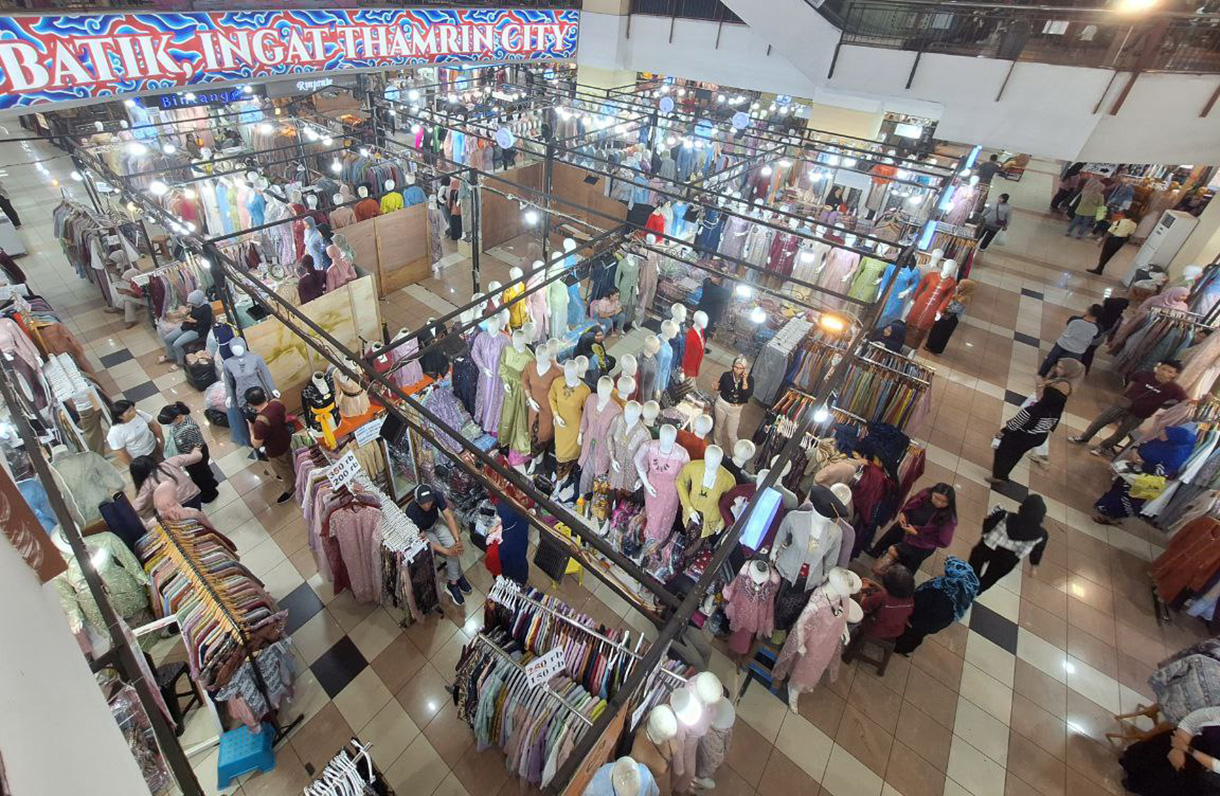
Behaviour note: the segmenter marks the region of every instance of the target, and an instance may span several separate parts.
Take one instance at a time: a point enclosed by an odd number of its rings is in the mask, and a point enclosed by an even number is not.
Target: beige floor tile
[[[1009,730],[1007,725],[985,711],[963,696],[958,701],[954,732],[958,736],[966,740],[977,749],[1002,766],[1006,765],[1009,741]]]
[[[787,706],[757,683],[751,683],[736,706],[738,718],[744,721],[768,741],[774,743],[789,712]]]
[[[1013,675],[1016,657],[976,632],[972,632],[969,636],[964,657],[966,661],[1011,688],[1013,681]]]
[[[421,732],[397,700],[393,699],[387,703],[361,728],[357,730],[361,740],[371,745],[373,758],[383,771],[387,770],[402,754]]]
[[[371,662],[389,646],[391,642],[403,633],[402,627],[389,614],[385,609],[379,607],[368,614],[349,634],[352,640],[367,660]]]
[[[396,791],[404,793],[432,793],[445,779],[450,773],[448,768],[426,738],[421,735],[413,740],[406,750],[384,773],[389,784]]]
[[[334,703],[352,728],[357,729],[363,727],[384,707],[393,700],[393,695],[382,682],[374,669],[366,666],[334,699]]]
[[[972,664],[967,663],[964,668],[959,694],[1007,726],[1011,713],[1012,690],[1003,683]]]
[[[823,790],[837,796],[880,796],[883,786],[883,780],[840,746],[834,745],[821,782]]]
[[[312,663],[344,637],[345,633],[336,619],[330,614],[328,608],[320,611],[292,634],[293,641],[308,664]]]
[[[1003,793],[1006,777],[1005,769],[959,736],[955,736],[950,753],[948,772],[948,778],[974,796],[994,796]],[[946,793],[951,792],[946,785]]]
[[[835,745],[832,740],[800,715],[788,712],[781,727],[775,742],[776,749],[784,753],[816,781],[822,780]]]

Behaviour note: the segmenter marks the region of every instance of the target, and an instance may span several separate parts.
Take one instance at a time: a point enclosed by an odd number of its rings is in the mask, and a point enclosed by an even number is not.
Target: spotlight
[[[127,150],[131,153],[137,155],[145,154],[148,150],[147,146],[139,142],[132,142],[127,145]]]
[[[750,285],[742,283],[737,285],[735,288],[735,294],[744,298],[748,298],[753,295],[753,289]]]
[[[70,175],[73,180],[78,181],[83,181],[83,175],[79,171],[73,170]]]
[[[333,137],[327,136],[322,139],[322,143],[326,146],[332,146],[334,142]]]
[[[163,146],[163,152],[167,155],[172,155],[177,151],[175,145],[168,143]]]
[[[188,200],[194,200],[198,198],[197,192],[193,189],[189,188],[185,190],[184,195]]]
[[[370,153],[370,149],[361,147],[359,150],[360,157],[369,157]]]
[[[332,161],[330,165],[331,171],[336,174],[341,173],[342,169],[342,164],[337,158]]]
[[[761,306],[755,306],[751,311],[749,315],[749,320],[754,323],[759,324],[763,323],[767,317],[766,313]]]
[[[823,423],[830,419],[830,412],[828,404],[824,403],[818,407],[813,416],[813,420],[817,423]]]
[[[773,174],[773,168],[769,165],[762,167],[761,172],[762,176],[768,177]]]
[[[124,105],[127,107],[135,107],[137,103],[133,99],[124,100]]]
[[[243,93],[248,94],[253,94],[253,87],[250,85],[245,85],[242,89]]]
[[[821,328],[829,332],[837,334],[845,330],[847,326],[846,321],[840,316],[829,314],[823,314],[818,321]]]
[[[414,89],[410,89],[407,94],[408,100],[413,102],[418,100],[420,96],[419,90]]]
[[[540,218],[539,213],[535,210],[531,209],[524,212],[524,220],[527,225],[534,226],[539,222]]]
[[[148,191],[154,196],[160,197],[164,195],[168,192],[169,188],[167,184],[159,180],[153,180],[148,187]]]

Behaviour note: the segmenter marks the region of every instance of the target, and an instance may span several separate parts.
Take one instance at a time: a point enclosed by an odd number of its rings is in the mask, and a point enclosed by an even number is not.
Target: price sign
[[[750,124],[750,117],[744,112],[739,111],[733,115],[731,122],[734,129],[741,130],[745,129]]]
[[[562,650],[556,649],[525,665],[527,680],[530,686],[537,686],[546,683],[564,669],[565,659]]]
[[[421,535],[416,535],[412,540],[407,548],[403,553],[405,560],[409,563],[413,561],[418,555],[426,550],[428,546],[426,539]]]
[[[358,427],[354,433],[355,441],[359,446],[363,446],[377,439],[379,436],[381,428],[385,420],[384,415]]]
[[[327,477],[334,488],[341,488],[351,482],[362,470],[352,451],[349,451],[327,470]]]
[[[629,730],[635,730],[643,716],[648,705],[648,701],[644,700],[633,712],[630,718],[630,725]]]
[[[659,103],[659,108],[662,113],[668,114],[673,112],[675,105],[674,100],[667,96],[662,98]]]

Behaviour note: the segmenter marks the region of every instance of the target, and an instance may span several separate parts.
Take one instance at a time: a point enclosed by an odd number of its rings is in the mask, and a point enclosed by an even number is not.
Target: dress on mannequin
[[[790,233],[779,233],[775,237],[770,247],[768,269],[774,273],[785,276],[792,274],[799,244],[801,239],[797,235]]]
[[[474,420],[486,431],[493,434],[498,433],[504,397],[503,385],[499,375],[500,360],[504,350],[510,343],[509,338],[502,333],[480,332],[475,338],[471,346],[471,357],[480,369]]]
[[[936,316],[942,312],[952,298],[954,289],[957,283],[955,277],[942,277],[940,272],[934,271],[924,275],[912,296],[913,302],[906,319],[908,329],[906,345],[918,349],[935,322]]]
[[[683,468],[690,462],[690,456],[684,448],[676,443],[668,454],[664,453],[659,439],[644,443],[637,456],[642,462],[648,475],[648,481],[657,492],[655,496],[645,491],[646,524],[645,535],[647,541],[659,545],[668,537],[681,504],[678,494],[676,481]]]
[[[684,510],[684,518],[689,518],[692,511],[698,511],[701,516],[701,536],[705,538],[718,532],[724,526],[719,507],[719,503],[723,494],[736,486],[733,477],[724,467],[718,465],[714,481],[711,487],[704,486],[705,463],[701,461],[693,461],[682,467],[676,483],[678,496]]]
[[[813,690],[828,669],[831,681],[836,679],[843,632],[847,625],[848,614],[845,601],[840,598],[830,599],[820,586],[813,593],[789,635],[773,670],[773,678],[788,677],[788,689],[803,693]]]
[[[562,277],[550,283],[547,287],[546,291],[548,295],[547,299],[550,310],[550,333],[552,337],[562,339],[568,333],[568,310],[569,298],[568,287]]]
[[[835,248],[826,256],[824,265],[817,282],[818,286],[839,292],[844,292],[848,286],[844,279],[853,273],[860,261],[860,254],[843,249]],[[831,306],[841,306],[841,300],[829,297],[824,300]]]
[[[622,407],[612,398],[607,400],[604,408],[598,409],[599,396],[595,393],[587,397],[581,416],[580,431],[583,436],[579,461],[582,471],[580,491],[584,495],[592,490],[594,479],[606,475],[610,468],[610,455],[611,449],[608,443],[608,433],[611,423],[622,411]]]
[[[655,387],[656,392],[664,393],[668,388],[673,371],[674,351],[672,344],[662,340],[661,346],[656,356],[657,364],[657,373]]]
[[[642,402],[653,399],[657,389],[659,358],[659,353],[652,356],[641,356],[639,360],[639,369],[637,378],[638,384],[638,393]],[[662,345],[662,349],[668,346]]]
[[[619,466],[617,470],[612,466],[609,475],[609,485],[611,489],[622,491],[633,491],[639,487],[639,477],[634,464],[635,458],[642,446],[651,441],[651,435],[641,418],[637,420],[629,432],[626,428],[626,414],[619,414],[611,422],[607,439],[611,461]]]
[[[851,283],[850,289],[847,291],[850,296],[870,303],[876,300],[880,289],[884,288],[884,282],[878,284],[878,280],[887,269],[887,263],[867,256],[861,262]]]
[[[880,328],[901,317],[906,302],[909,297],[902,294],[912,290],[918,283],[920,279],[919,269],[891,264],[886,267],[879,290],[886,284],[897,267],[898,271],[876,327]]]
[[[566,463],[577,459],[581,454],[581,444],[577,441],[581,428],[583,408],[592,391],[584,381],[579,381],[575,387],[569,387],[564,377],[560,376],[554,380],[550,388],[549,399],[553,417],[558,417],[564,420],[565,425],[561,426],[556,423],[554,432],[556,461],[560,463]]]
[[[518,329],[530,319],[526,301],[518,301],[508,304],[525,292],[525,286],[522,282],[505,290],[503,294],[504,305],[508,305],[509,315],[509,327],[514,330]]]
[[[528,412],[527,416],[529,433],[533,444],[533,452],[537,454],[555,437],[553,415],[549,399],[551,388],[555,381],[563,376],[562,367],[552,364],[545,374],[539,375],[536,366],[526,367],[523,372],[522,381],[526,396],[532,399],[538,406],[537,410],[527,405]]]
[[[438,205],[430,204],[427,213],[429,239],[431,259],[433,267],[437,268],[444,256],[442,240],[448,225],[444,212]]]
[[[698,377],[704,356],[705,342],[705,333],[693,325],[686,331],[684,353],[682,359],[682,371],[689,378]]]
[[[224,360],[224,369],[238,406],[246,407],[245,392],[252,387],[262,387],[267,395],[271,395],[275,388],[273,377],[263,358],[258,354],[247,350],[240,356],[231,356]]]
[[[741,567],[737,576],[722,591],[726,603],[724,609],[730,624],[731,634],[728,646],[731,652],[741,655],[747,655],[755,637],[761,638],[770,636],[774,630],[774,618],[775,599],[780,583],[779,573],[772,567],[768,567],[767,578],[761,583],[756,582],[749,571],[755,562],[748,562]]]
[[[724,256],[738,259],[742,259],[742,254],[745,248],[747,237],[753,225],[747,218],[740,216],[732,216],[726,223],[721,237],[720,252]]]
[[[334,446],[334,430],[342,421],[338,410],[332,378],[325,374],[319,374],[321,381],[330,387],[328,395],[318,387],[312,378],[307,383],[301,394],[302,405],[306,412],[305,422],[312,429],[322,432],[328,445]]]
[[[148,594],[149,579],[133,553],[114,533],[103,532],[86,537],[84,541],[93,567],[106,587],[107,595],[115,611],[131,625],[137,626],[153,620]],[[85,579],[80,562],[74,555],[66,555],[67,569],[52,580],[73,631],[78,633],[86,624],[98,635],[105,635],[107,625]]]
[[[367,414],[371,407],[369,396],[359,383],[340,371],[335,370],[334,379],[337,392],[336,397],[338,409],[341,417],[346,418],[358,417]]]
[[[645,317],[655,298],[658,284],[658,278],[661,256],[658,252],[649,250],[639,270],[638,286],[639,294],[637,308],[637,321],[642,322]]]
[[[532,451],[531,438],[528,419],[528,406],[523,385],[523,372],[531,368],[535,359],[533,353],[527,348],[523,351],[518,351],[514,346],[510,345],[503,349],[500,359],[498,373],[503,386],[508,387],[508,391],[503,400],[499,431],[499,443],[520,454],[527,455]]]
[[[615,284],[620,293],[620,301],[626,321],[629,322],[635,319],[639,300],[639,288],[640,266],[639,261],[636,257],[629,255],[619,261],[615,279]]]

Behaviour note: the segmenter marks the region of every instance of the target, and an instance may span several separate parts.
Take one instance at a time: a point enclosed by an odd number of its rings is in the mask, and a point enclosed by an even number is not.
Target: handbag
[[[1149,474],[1141,474],[1130,482],[1129,495],[1132,499],[1149,500],[1159,497],[1167,487],[1167,480],[1165,476]]]

